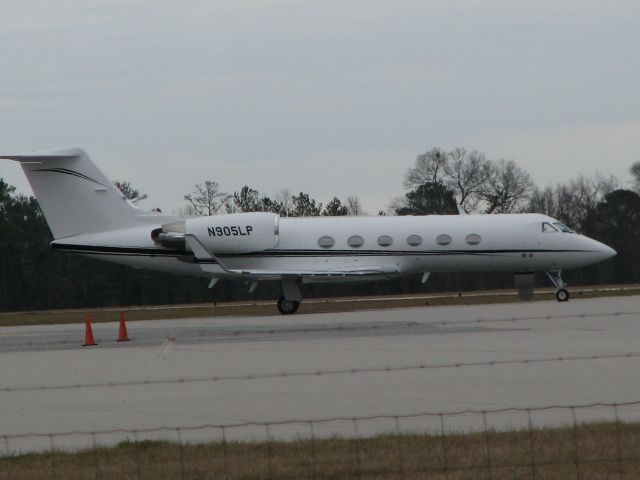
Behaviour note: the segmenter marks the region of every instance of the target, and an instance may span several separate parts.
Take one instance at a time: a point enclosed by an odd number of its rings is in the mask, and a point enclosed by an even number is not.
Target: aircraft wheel
[[[565,302],[569,301],[570,296],[569,292],[565,289],[558,289],[556,293],[556,298],[558,302]]]
[[[283,296],[278,299],[277,305],[279,312],[284,315],[293,314],[298,310],[300,303],[295,301],[285,299]]]

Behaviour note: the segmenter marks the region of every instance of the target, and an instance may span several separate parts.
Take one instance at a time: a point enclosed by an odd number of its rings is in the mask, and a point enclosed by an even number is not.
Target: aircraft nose
[[[617,255],[617,252],[612,248],[606,245],[602,244],[601,244],[604,250],[604,254],[605,254],[607,259],[610,258],[611,258]]]
[[[596,250],[598,254],[600,261],[604,261],[617,255],[616,251],[610,247],[600,242],[593,240],[596,245]]]

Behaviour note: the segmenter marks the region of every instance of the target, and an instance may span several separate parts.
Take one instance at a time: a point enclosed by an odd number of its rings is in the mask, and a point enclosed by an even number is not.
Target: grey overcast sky
[[[11,153],[70,146],[82,146],[110,178],[126,179],[150,196],[141,206],[175,210],[197,182],[214,178],[229,192],[247,184],[270,195],[287,186],[292,192],[306,191],[320,201],[357,194],[370,214],[387,207],[391,198],[402,194],[402,176],[418,154],[431,148],[460,146],[485,152],[490,158],[515,159],[540,185],[598,171],[626,179],[629,165],[640,158],[640,5],[637,0],[512,1],[365,0],[217,0],[195,1],[84,0],[70,1],[0,0],[0,152]],[[0,162],[0,176],[26,193],[31,192],[18,165]]]

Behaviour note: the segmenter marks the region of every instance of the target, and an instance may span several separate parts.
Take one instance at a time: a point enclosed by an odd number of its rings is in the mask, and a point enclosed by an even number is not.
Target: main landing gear
[[[548,277],[557,289],[555,295],[558,302],[565,302],[569,301],[570,297],[569,293],[565,287],[566,285],[562,279],[560,270],[553,271],[545,271]]]
[[[277,306],[280,313],[284,315],[287,315],[296,313],[302,300],[302,296],[299,282],[296,278],[291,280],[282,280],[282,286],[283,296],[278,299]]]
[[[301,302],[297,301],[289,300],[284,297],[280,297],[277,303],[277,307],[280,313],[284,315],[287,315],[296,313],[299,307]]]

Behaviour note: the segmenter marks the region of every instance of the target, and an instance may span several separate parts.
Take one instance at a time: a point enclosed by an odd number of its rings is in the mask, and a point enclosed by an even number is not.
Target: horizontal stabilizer
[[[84,152],[80,149],[76,148],[69,148],[65,149],[61,149],[49,151],[17,154],[0,154],[0,160],[13,160],[26,163],[51,161],[77,158],[83,155]]]

